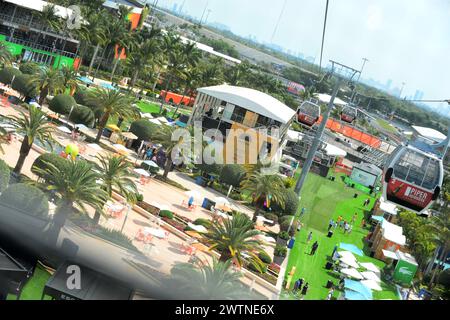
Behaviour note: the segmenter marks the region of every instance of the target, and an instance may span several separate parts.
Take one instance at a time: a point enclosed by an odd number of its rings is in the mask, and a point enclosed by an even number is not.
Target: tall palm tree
[[[97,156],[98,163],[97,168],[100,173],[100,179],[102,182],[102,188],[107,194],[109,198],[112,198],[113,189],[117,190],[117,191],[128,199],[132,198],[138,192],[135,184],[132,179],[136,176],[132,171],[133,165],[129,162],[123,156],[117,157],[113,155],[107,156]],[[98,223],[101,213],[100,211],[96,211],[93,222]]]
[[[40,68],[38,72],[31,77],[31,81],[35,84],[40,93],[39,96],[38,102],[41,106],[43,104],[48,94],[55,94],[60,93],[64,91],[64,79],[62,74],[60,70],[49,68]]]
[[[277,175],[267,175],[257,172],[252,175],[243,181],[241,187],[245,190],[250,191],[255,205],[255,211],[252,220],[255,222],[260,211],[263,208],[264,202],[270,199],[270,201],[284,207],[285,199],[284,195],[286,190],[283,181],[281,177]]]
[[[261,261],[257,255],[263,250],[261,241],[254,238],[260,234],[260,231],[255,230],[252,222],[245,214],[238,213],[233,216],[233,219],[226,219],[219,223],[211,223],[208,228],[208,232],[204,235],[207,241],[210,246],[210,250],[217,250],[220,254],[219,262],[225,262],[231,259],[235,260],[239,265],[243,265],[242,254],[246,254],[250,256],[252,261],[257,263],[257,265],[262,265]]]
[[[53,140],[52,136],[53,128],[47,118],[46,114],[34,106],[30,106],[28,116],[21,111],[20,110],[20,117],[12,116],[8,118],[16,129],[16,132],[24,136],[19,155],[19,158],[13,172],[18,175],[20,174],[21,170],[35,140],[43,144]]]
[[[77,76],[77,72],[75,71],[71,68],[67,66],[63,66],[60,71],[63,85],[64,88],[70,90],[70,95],[73,96],[76,91],[78,87]]]
[[[58,31],[59,30],[61,25],[59,16],[56,13],[56,8],[55,4],[48,4],[43,7],[42,11],[33,11],[33,14],[36,19],[42,24],[44,28],[48,28],[54,31]],[[41,31],[45,31],[44,29]]]
[[[101,138],[103,131],[107,124],[110,117],[115,116],[126,119],[136,119],[140,118],[139,110],[133,106],[133,100],[129,97],[124,95],[118,91],[106,89],[107,88],[97,88],[96,90],[90,91],[87,97],[87,100],[90,105],[95,105],[103,114],[99,121],[98,130],[99,130],[95,141],[99,142]]]
[[[108,33],[106,29],[107,25],[105,17],[109,15],[104,9],[99,12],[95,10],[89,12],[86,17],[88,23],[85,27],[87,37],[86,38],[87,42],[91,45],[95,46],[94,52],[89,65],[88,74],[90,75],[97,57],[100,47],[106,46],[108,42],[107,33]]]
[[[172,126],[162,125],[152,138],[153,142],[161,144],[165,151],[166,157],[166,162],[164,168],[163,178],[166,180],[171,169],[175,159],[173,159],[173,154],[176,154],[180,157],[185,157],[190,156],[182,153],[185,151],[183,147],[184,145],[193,142],[191,141],[186,141],[187,136],[185,137],[181,136],[178,140],[173,140],[174,136],[174,132],[178,129]],[[193,135],[189,135],[189,139],[192,139]]]
[[[209,59],[211,60],[206,63],[204,63],[199,67],[202,73],[201,74],[201,82],[202,86],[210,86],[217,85],[223,82],[223,71],[222,73],[223,62],[218,59]]]
[[[117,19],[110,23],[108,27],[109,31],[109,43],[113,50],[117,51],[117,55],[114,51],[114,63],[113,68],[111,72],[110,81],[112,81],[118,65],[121,55],[122,51],[127,49],[133,45],[133,38],[130,29],[129,23],[123,19]]]
[[[53,224],[50,230],[50,240],[56,242],[59,232],[66,222],[67,217],[76,212],[75,204],[80,209],[82,213],[87,213],[87,206],[90,206],[97,210],[102,210],[104,204],[108,196],[106,192],[96,182],[101,176],[93,170],[93,165],[83,160],[75,160],[70,159],[57,165],[47,162],[43,168],[35,168],[36,172],[42,179],[40,183],[35,183],[43,189],[54,192],[58,196],[57,207],[53,220]]]
[[[179,107],[183,102],[184,99],[188,94],[191,91],[200,83],[201,77],[201,73],[199,69],[195,67],[192,67],[186,70],[185,71],[185,75],[184,79],[185,81],[185,88],[183,92],[183,95],[180,101],[177,105],[175,111],[174,109],[173,118],[177,114]]]
[[[3,154],[5,153],[2,145],[8,142],[7,136],[8,134],[5,129],[5,128],[0,127],[0,153]]]
[[[249,290],[245,288],[240,279],[242,275],[238,272],[234,272],[231,267],[231,261],[221,262],[214,258],[212,263],[208,262],[207,264],[199,263],[192,264],[186,263],[178,263],[172,268],[170,274],[169,287],[174,289],[180,295],[176,295],[181,299],[196,300],[234,300],[239,299],[239,300],[251,298],[251,294]]]
[[[2,67],[10,65],[13,59],[12,53],[11,52],[7,46],[3,43],[0,42],[0,66],[2,66]]]
[[[429,231],[433,234],[437,245],[440,245],[441,251],[438,261],[440,261],[438,265],[435,269],[429,283],[429,286],[432,287],[434,283],[439,281],[440,272],[436,280],[436,275],[441,268],[450,252],[450,211],[447,206],[440,213],[432,218],[431,222],[428,226]]]
[[[245,61],[243,63],[239,64],[227,69],[227,71],[224,75],[227,82],[231,85],[238,86],[244,84],[249,72],[251,72],[249,63]]]

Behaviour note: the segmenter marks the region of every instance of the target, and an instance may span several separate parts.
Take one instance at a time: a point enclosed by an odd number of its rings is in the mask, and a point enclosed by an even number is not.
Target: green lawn
[[[137,103],[137,104],[143,113],[159,113],[160,109],[160,104],[149,102],[145,102],[141,101]],[[165,104],[165,108],[168,109],[168,116],[172,116],[176,108]],[[184,114],[188,115],[192,112],[191,111],[190,109],[182,109],[181,106],[178,110],[178,112]]]
[[[35,272],[33,276],[28,282],[23,289],[21,295],[20,300],[40,300],[45,285],[50,277],[50,274],[44,269],[38,265],[35,270]],[[7,300],[14,300],[17,298],[13,295],[9,295]],[[44,299],[50,299],[48,296]]]
[[[336,285],[338,281],[338,275],[325,269],[325,265],[335,246],[342,242],[351,243],[363,249],[364,245],[363,239],[369,231],[361,227],[361,222],[364,217],[365,211],[363,203],[369,196],[345,186],[339,174],[334,182],[311,173],[309,174],[302,192],[302,197],[299,208],[306,207],[306,213],[301,219],[303,227],[296,237],[296,243],[289,256],[287,275],[295,265],[296,269],[293,281],[303,277],[309,284],[309,289],[305,299],[310,300],[322,300],[326,298],[328,291],[325,287],[328,280],[332,280]],[[327,229],[331,217],[336,221],[339,215],[343,216],[344,220],[350,221],[355,212],[359,215],[353,226],[352,234],[345,234],[338,227],[331,239],[327,237]],[[384,291],[380,292],[373,291],[374,299],[398,299],[395,287],[382,284]],[[372,262],[381,268],[385,267],[383,262],[369,257],[357,257],[359,262]],[[320,245],[314,257],[309,255],[312,243],[317,240]],[[313,234],[313,239],[308,245],[306,239],[311,230]],[[290,299],[295,298],[290,293],[283,297]],[[355,193],[360,194],[357,199],[352,198]],[[335,298],[341,292],[335,291]],[[371,207],[374,203],[374,198],[371,199]]]
[[[392,126],[386,121],[384,119],[378,118],[377,120],[377,124],[385,130],[394,133],[396,133],[396,129]]]

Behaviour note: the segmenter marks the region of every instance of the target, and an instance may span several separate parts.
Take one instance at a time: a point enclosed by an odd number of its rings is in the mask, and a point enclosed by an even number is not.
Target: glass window
[[[433,159],[429,159],[428,168],[427,166],[422,186],[425,188],[432,190],[438,185],[440,178],[439,162],[438,161]]]

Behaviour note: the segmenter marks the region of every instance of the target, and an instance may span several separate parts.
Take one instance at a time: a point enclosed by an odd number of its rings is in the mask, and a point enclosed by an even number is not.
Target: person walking
[[[308,244],[312,239],[313,234],[312,231],[308,234],[307,241]]]
[[[350,234],[351,234],[353,226],[354,225],[349,225],[347,233]]]
[[[358,215],[359,214],[355,213],[352,218],[351,221],[352,224],[354,224],[358,216]]]
[[[334,288],[331,288],[329,292],[328,293],[326,300],[331,300],[332,297],[334,292]]]
[[[332,218],[329,222],[328,231],[332,230],[331,229],[334,225],[334,221]]]
[[[349,223],[345,222],[344,229],[344,234],[348,232],[349,228]]]
[[[309,283],[306,283],[303,287],[301,291],[302,298],[306,295],[309,287]]]
[[[318,242],[316,240],[312,246],[310,255],[313,255],[311,256],[315,255],[316,252],[319,246]]]

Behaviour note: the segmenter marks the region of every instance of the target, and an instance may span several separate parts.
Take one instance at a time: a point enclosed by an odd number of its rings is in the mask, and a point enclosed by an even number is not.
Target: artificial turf
[[[295,245],[289,256],[287,274],[296,266],[296,270],[292,281],[302,278],[309,283],[309,289],[304,299],[309,300],[324,300],[330,290],[325,287],[329,279],[338,285],[339,275],[331,271],[325,269],[325,265],[333,250],[334,246],[342,242],[353,244],[362,249],[364,248],[364,238],[370,230],[361,227],[362,218],[367,220],[368,211],[374,206],[375,198],[367,195],[345,186],[340,175],[336,175],[336,179],[334,182],[310,172],[303,189],[299,208],[306,207],[306,213],[299,219],[303,225],[301,231],[297,233]],[[350,234],[345,234],[338,227],[331,238],[327,237],[329,221],[334,218],[335,222],[340,214],[345,221],[350,221],[356,212],[357,218]],[[398,299],[395,287],[387,284],[383,283],[381,292],[373,291],[373,299]],[[367,256],[362,257],[356,256],[359,262],[371,262],[381,268],[385,266],[383,262]],[[318,240],[319,248],[314,256],[309,255],[313,242]],[[371,201],[369,207],[363,208],[363,202],[370,197]],[[289,299],[295,299],[294,294],[286,293],[283,297]],[[312,231],[313,239],[307,244],[308,233]],[[337,298],[340,292],[336,290],[333,296]],[[355,193],[359,194],[358,198],[354,198]]]
[[[29,280],[23,289],[21,295],[20,300],[40,300],[44,287],[51,275],[44,269],[38,265],[35,270],[34,274]],[[8,295],[8,300],[15,300],[16,296],[12,295]],[[49,297],[45,297],[45,300],[50,299]]]

